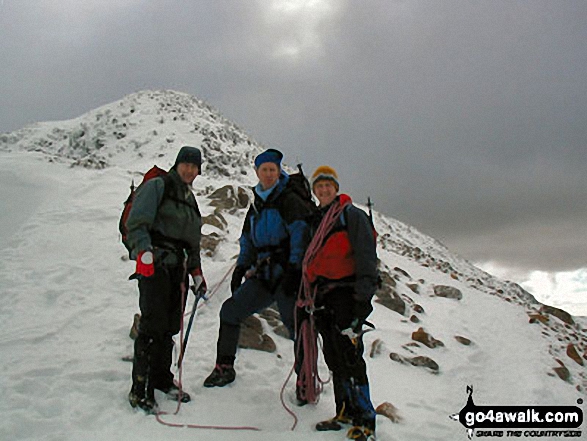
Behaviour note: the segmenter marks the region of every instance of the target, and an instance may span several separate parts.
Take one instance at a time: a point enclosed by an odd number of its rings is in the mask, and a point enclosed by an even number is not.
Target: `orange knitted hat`
[[[339,189],[339,185],[338,176],[336,170],[331,167],[327,166],[321,166],[316,169],[312,175],[311,180],[311,185],[313,189],[315,183],[321,180],[331,180],[334,184],[338,193]]]

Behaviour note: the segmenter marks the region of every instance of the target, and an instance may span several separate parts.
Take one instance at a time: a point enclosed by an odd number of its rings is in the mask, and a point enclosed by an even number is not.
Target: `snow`
[[[205,232],[221,232],[224,242],[213,256],[204,258],[203,269],[213,296],[198,310],[182,371],[183,386],[194,398],[174,415],[177,405],[158,396],[165,420],[185,426],[180,428],[164,426],[156,418],[133,410],[128,404],[131,364],[121,359],[132,353],[132,341],[128,336],[134,313],[139,311],[137,283],[126,280],[134,269],[119,238],[117,223],[132,175],[154,163],[148,155],[133,163],[129,157],[101,169],[77,167],[47,152],[0,148],[0,297],[0,414],[0,440],[107,440],[127,438],[145,440],[295,440],[345,440],[343,432],[315,432],[313,424],[334,415],[332,388],[328,383],[319,403],[299,408],[292,405],[293,381],[285,387],[284,399],[300,421],[292,432],[293,418],[281,405],[280,392],[293,364],[293,344],[265,327],[279,348],[273,354],[241,349],[236,360],[237,380],[225,388],[206,389],[201,384],[213,367],[220,305],[230,295],[228,281],[217,285],[231,267],[238,252],[237,242],[245,209],[223,214],[229,226],[223,231],[207,226]],[[374,405],[387,401],[396,406],[402,419],[398,424],[378,415],[377,440],[466,440],[465,428],[448,417],[464,408],[467,399],[466,386],[474,385],[476,404],[515,405],[576,405],[578,399],[585,399],[586,371],[565,355],[566,342],[573,340],[585,353],[585,320],[576,316],[574,328],[553,317],[550,327],[528,323],[528,314],[536,308],[515,288],[471,266],[438,243],[406,225],[375,214],[380,238],[379,257],[390,270],[398,266],[412,278],[398,274],[398,291],[425,309],[417,324],[375,302],[371,320],[378,329],[365,335],[366,353],[377,338],[383,341],[383,353],[367,360]],[[195,180],[194,189],[204,217],[214,212],[207,197],[215,188],[250,181],[251,176],[241,175],[238,165],[236,175],[205,174]],[[448,263],[461,275],[458,279],[402,252],[403,246],[416,247]],[[439,374],[390,360],[390,351],[406,356],[426,355],[441,365]],[[441,347],[409,346],[412,332],[421,326],[445,344]],[[463,293],[462,301],[433,296],[433,285],[452,285]],[[190,428],[185,425],[255,426],[260,432]],[[553,373],[557,357],[570,369],[574,384],[562,381]],[[168,168],[177,150],[175,144],[156,159],[158,165]],[[467,347],[454,339],[459,334],[474,342]],[[419,284],[419,295],[405,288],[407,282]],[[505,291],[503,296],[492,293],[500,286]],[[329,375],[322,361],[321,371],[325,379]],[[249,160],[252,154],[240,152],[240,157]],[[482,285],[472,283],[473,278],[483,281]]]

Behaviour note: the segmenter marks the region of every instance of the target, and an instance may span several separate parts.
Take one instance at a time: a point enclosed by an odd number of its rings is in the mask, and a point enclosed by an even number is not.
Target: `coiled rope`
[[[317,403],[324,386],[329,380],[324,381],[320,378],[318,368],[318,334],[316,329],[314,313],[316,309],[315,304],[317,287],[312,287],[308,277],[308,268],[332,230],[347,204],[350,203],[350,199],[345,199],[332,205],[324,216],[306,251],[302,267],[302,280],[298,294],[295,313],[296,334],[295,357],[294,364],[281,390],[280,397],[283,407],[295,419],[291,430],[294,430],[298,422],[297,416],[285,403],[283,396],[285,388],[297,366],[299,370],[295,388],[299,391],[299,398],[313,404]],[[298,310],[303,310],[308,314],[298,326]]]

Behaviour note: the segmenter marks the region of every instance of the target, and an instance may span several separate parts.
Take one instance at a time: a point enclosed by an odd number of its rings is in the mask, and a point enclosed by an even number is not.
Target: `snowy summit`
[[[264,148],[200,99],[173,91],[143,91],[68,121],[38,123],[0,136],[0,250],[0,285],[3,302],[0,307],[0,407],[3,417],[0,427],[1,440],[194,440],[343,440],[345,432],[315,432],[315,423],[333,416],[332,386],[326,383],[320,403],[299,408],[292,404],[294,382],[283,385],[293,365],[293,343],[283,336],[271,309],[264,312],[253,321],[236,359],[237,381],[221,389],[205,389],[201,383],[214,365],[220,305],[230,294],[228,274],[238,253],[238,239],[254,182],[253,159]],[[467,404],[467,386],[473,386],[476,405],[584,406],[587,387],[587,319],[541,304],[516,284],[499,280],[454,254],[437,241],[398,221],[374,212],[383,287],[378,291],[370,320],[377,328],[364,336],[373,403],[393,409],[393,417],[377,416],[377,440],[467,440],[465,426],[449,418]],[[133,351],[129,331],[138,308],[138,289],[127,277],[135,270],[120,240],[117,224],[131,182],[140,183],[141,175],[153,165],[170,168],[181,145],[199,146],[204,156],[203,172],[194,183],[194,192],[203,215],[202,267],[209,285],[209,298],[197,312],[181,374],[183,388],[191,394],[193,401],[182,405],[158,399],[165,414],[157,418],[133,410],[128,404],[131,364],[125,360]],[[285,152],[285,163],[294,168],[295,153]],[[329,377],[324,362],[319,363],[324,381]],[[259,430],[218,430],[226,426]],[[185,311],[191,312],[192,296]]]

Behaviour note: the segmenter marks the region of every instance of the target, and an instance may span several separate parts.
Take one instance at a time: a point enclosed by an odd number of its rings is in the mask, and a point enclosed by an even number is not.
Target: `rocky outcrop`
[[[584,362],[580,355],[579,354],[574,344],[570,343],[567,347],[566,352],[567,355],[578,364],[582,366],[584,366]]]
[[[200,245],[202,250],[206,256],[211,257],[215,254],[217,249],[219,245],[222,241],[222,238],[216,233],[214,232],[208,235],[202,235]]]
[[[263,326],[259,318],[253,315],[247,318],[246,320],[242,322],[241,327],[238,345],[240,348],[253,349],[273,353],[276,349],[276,345],[271,337],[264,333]]]
[[[392,276],[386,271],[381,271],[380,274],[382,280],[381,287],[377,290],[375,295],[376,297],[375,302],[379,303],[391,310],[394,311],[403,316],[406,314],[406,303],[395,290],[396,283]]]
[[[418,330],[412,333],[412,338],[413,340],[421,343],[430,348],[443,347],[444,343],[441,341],[436,339],[431,335],[425,331],[421,326]]]
[[[242,187],[238,187],[235,191],[235,187],[231,185],[227,185],[218,189],[207,197],[211,200],[210,204],[211,206],[226,210],[238,209],[242,209],[247,207],[249,203],[249,193]]]
[[[394,423],[400,423],[402,419],[399,414],[398,410],[395,406],[388,402],[384,402],[377,406],[375,412],[379,415],[385,416]]]
[[[466,346],[468,346],[472,344],[472,341],[469,339],[465,337],[461,336],[455,336],[455,339],[460,343]]]
[[[390,359],[397,362],[404,364],[409,364],[413,366],[426,368],[432,373],[438,373],[440,368],[438,364],[434,360],[429,357],[425,356],[405,357],[399,354],[395,353],[390,353]]]
[[[434,285],[434,294],[439,297],[461,300],[462,298],[462,292],[454,287],[442,285]]]
[[[570,325],[574,325],[575,323],[571,315],[565,311],[561,309],[547,305],[543,305],[540,309],[540,313],[547,314],[554,316],[565,323]]]
[[[557,359],[556,360],[559,364],[559,366],[554,368],[553,369],[557,376],[564,381],[571,383],[572,383],[571,379],[571,375],[569,369],[565,366],[563,362]]]

